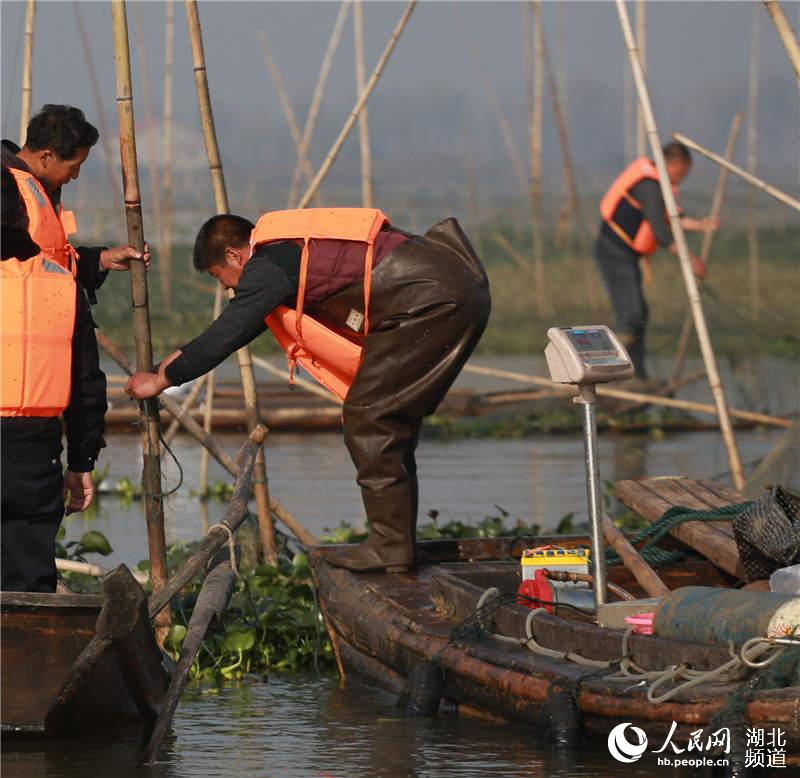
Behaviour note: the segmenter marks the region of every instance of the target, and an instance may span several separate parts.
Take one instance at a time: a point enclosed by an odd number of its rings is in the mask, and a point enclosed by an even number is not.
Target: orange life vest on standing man
[[[345,398],[361,363],[363,348],[359,342],[332,330],[303,311],[309,263],[314,261],[310,256],[309,243],[311,239],[330,239],[366,243],[364,274],[364,336],[369,332],[369,304],[374,242],[381,228],[390,222],[380,210],[361,208],[319,208],[280,211],[265,213],[258,221],[251,235],[251,254],[259,244],[298,239],[303,240],[296,308],[280,305],[266,317],[265,322],[287,355],[290,372],[290,383],[297,363],[341,400]]]
[[[646,158],[639,158],[629,165],[612,184],[600,202],[600,212],[603,219],[620,239],[634,251],[640,255],[645,257],[655,252],[658,247],[656,237],[651,225],[641,212],[641,205],[630,195],[630,191],[636,184],[645,179],[659,180],[658,170],[653,162]],[[641,214],[638,226],[633,233],[618,221],[618,209],[624,200],[637,211]],[[672,188],[677,198],[677,187]]]

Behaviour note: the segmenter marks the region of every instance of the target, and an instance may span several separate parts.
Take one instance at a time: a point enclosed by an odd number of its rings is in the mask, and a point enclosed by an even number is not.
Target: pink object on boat
[[[625,621],[632,627],[632,632],[638,634],[643,634],[648,635],[653,634],[653,626],[654,612],[644,613],[631,616],[625,617]]]

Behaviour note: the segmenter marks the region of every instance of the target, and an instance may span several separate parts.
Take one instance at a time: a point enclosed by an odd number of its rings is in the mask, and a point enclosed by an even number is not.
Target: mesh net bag
[[[734,535],[748,582],[769,577],[775,570],[800,562],[800,499],[779,486],[768,489],[750,508],[742,512],[733,522]]]

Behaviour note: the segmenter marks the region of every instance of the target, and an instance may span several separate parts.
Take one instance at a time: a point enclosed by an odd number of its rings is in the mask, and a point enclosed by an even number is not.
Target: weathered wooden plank
[[[741,563],[735,541],[724,533],[703,522],[687,522],[676,527],[671,531],[672,535],[700,553],[722,569],[738,578],[744,578],[744,570]],[[655,523],[673,504],[668,497],[674,490],[668,480],[659,480],[651,479],[643,482],[621,481],[615,485],[615,494],[624,504],[637,512],[650,522]]]
[[[692,510],[705,511],[716,509],[721,507],[719,500],[712,504],[701,497],[696,496],[688,485],[692,482],[688,479],[676,479],[674,480],[662,480],[650,482],[646,482],[647,486],[655,491],[674,506],[686,507]],[[715,522],[705,525],[712,531],[729,538],[733,538],[732,529],[729,522]]]

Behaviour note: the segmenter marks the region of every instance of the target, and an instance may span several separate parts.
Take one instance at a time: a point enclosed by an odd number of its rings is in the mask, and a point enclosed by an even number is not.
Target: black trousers
[[[423,417],[433,414],[476,346],[488,322],[491,304],[487,277],[471,245],[454,218],[435,225],[424,237],[414,236],[399,246],[373,270],[370,306],[370,331],[365,339],[363,360],[343,406],[344,440],[354,464],[367,516],[374,528],[380,523],[398,543],[412,541],[418,506],[418,487],[415,454]],[[315,313],[332,322],[343,321],[350,307],[363,311],[363,285],[355,284],[325,301]]]
[[[643,293],[639,257],[622,257],[614,253],[604,245],[603,240],[598,240],[595,245],[594,254],[595,262],[610,299],[615,316],[615,330],[622,339],[632,360],[637,376],[643,379],[648,377],[645,362],[645,335],[649,314],[649,309]]]
[[[60,459],[61,443],[61,419],[55,419],[49,424],[40,419],[32,419],[29,425],[26,419],[4,419],[2,427],[2,483],[0,515],[2,530],[0,537],[2,590],[13,591],[55,592],[57,578],[54,557],[56,535],[64,514],[63,475]]]

